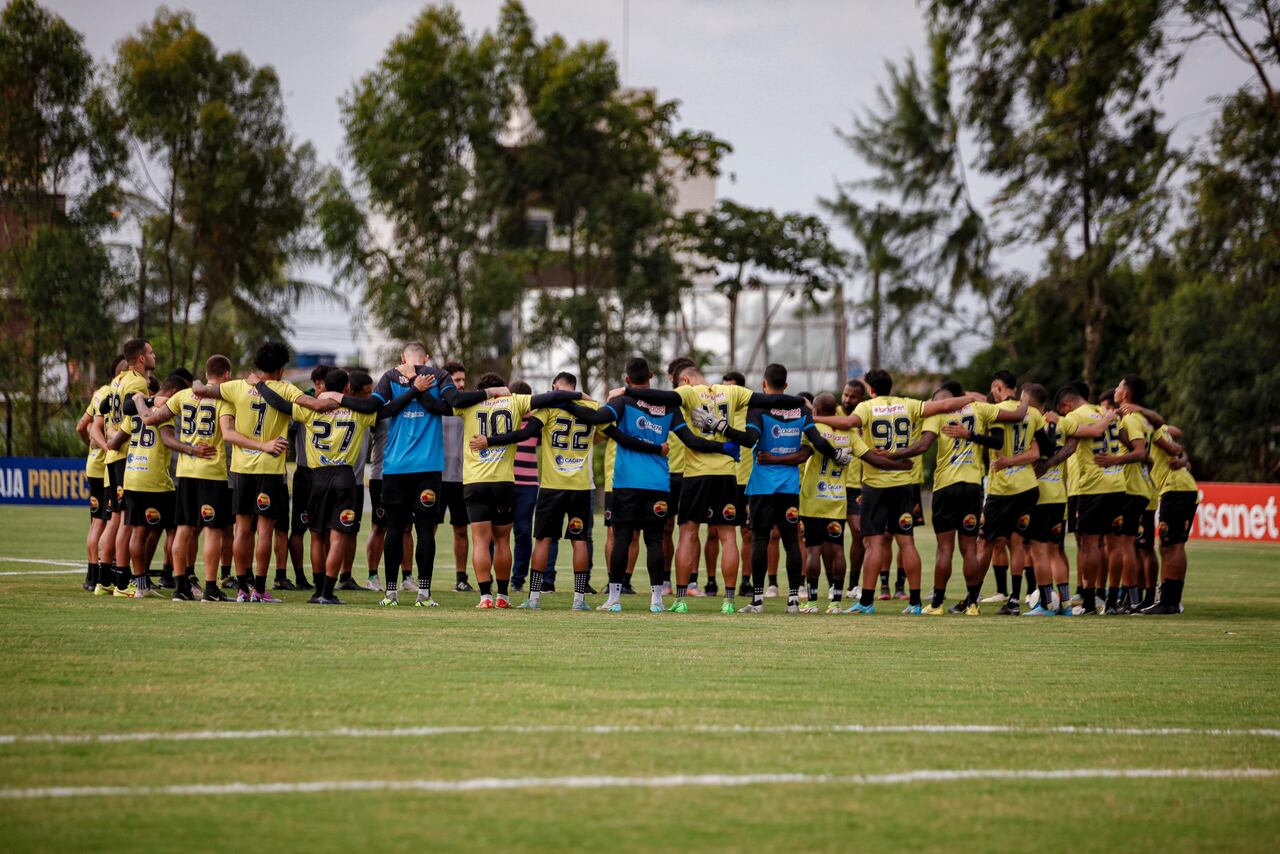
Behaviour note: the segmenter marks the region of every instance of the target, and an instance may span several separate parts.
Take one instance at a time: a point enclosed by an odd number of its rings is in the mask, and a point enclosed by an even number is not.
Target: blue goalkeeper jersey
[[[386,436],[382,471],[384,475],[442,472],[445,466],[442,414],[428,411],[416,398],[399,413],[386,420]],[[406,380],[396,369],[386,371],[377,384],[372,394],[384,402],[388,402],[408,390],[412,380]],[[427,368],[438,377],[436,383],[426,393],[439,402],[445,390],[454,387],[451,376],[442,370]]]
[[[777,456],[793,454],[801,451],[801,441],[805,431],[814,424],[806,408],[786,409],[767,409],[753,408],[748,411],[746,430],[757,434],[757,440],[752,452],[756,455],[764,451]],[[747,495],[796,494],[800,493],[800,478],[798,465],[761,464],[757,458],[745,490]]]
[[[607,405],[616,413],[617,430],[625,435],[659,445],[665,443],[670,432],[685,423],[679,410],[671,407],[649,404],[624,395],[610,400]],[[613,489],[639,489],[670,492],[670,481],[668,459],[665,455],[637,452],[616,444],[612,481]]]

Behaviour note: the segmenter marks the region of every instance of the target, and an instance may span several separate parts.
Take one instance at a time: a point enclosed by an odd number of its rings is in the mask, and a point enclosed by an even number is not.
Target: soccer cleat
[[[719,591],[718,583],[713,579],[708,582],[708,583],[702,591],[707,597],[715,597],[718,595]],[[696,582],[689,584],[689,589],[697,589],[697,585]]]
[[[410,576],[406,575],[400,585],[400,589],[408,592],[412,592],[416,593],[418,590],[418,586],[415,580]]]
[[[606,602],[596,608],[599,611],[611,613],[619,613],[623,610],[620,602]]]
[[[365,585],[366,590],[382,592],[384,588],[379,576],[370,576]]]
[[[1072,606],[1065,604],[1059,607],[1056,612],[1056,616],[1061,616],[1070,617],[1074,615]]]
[[[499,596],[495,602],[494,605],[496,609],[511,609],[511,605],[509,599]]]
[[[664,605],[660,603],[651,603],[650,608],[650,613],[663,613],[665,609]]]
[[[827,608],[825,613],[830,614],[839,614],[844,613],[845,610],[840,603],[833,601]]]
[[[93,595],[98,596],[112,596],[115,590],[114,586],[97,583],[93,590]]]
[[[922,615],[933,616],[941,616],[945,615],[946,611],[941,605],[937,606],[930,605],[928,606],[924,606],[921,612]]]
[[[687,596],[694,598],[703,598],[707,596],[714,596],[716,592],[713,585],[708,585],[709,592],[704,592],[695,582],[687,586]],[[671,591],[663,590],[669,595]]]
[[[975,602],[967,605],[963,613],[965,616],[976,617],[981,615],[979,604]]]
[[[112,596],[119,598],[131,598],[133,595],[133,588],[132,585],[123,589],[116,587],[112,589]]]
[[[384,596],[379,602],[379,606],[386,607],[398,607],[398,599]]]
[[[490,597],[484,596],[475,607],[476,609],[485,610],[491,610],[496,608],[494,600]]]
[[[634,589],[628,581],[623,586],[620,591],[620,595],[637,595]]]
[[[212,582],[205,585],[202,601],[207,602],[225,602],[230,601],[229,597],[219,588],[217,584]]]
[[[354,579],[349,576],[338,583],[336,590],[357,591],[362,589],[358,583],[354,581]]]
[[[419,593],[419,597],[414,601],[414,607],[419,608],[431,608],[440,607],[438,602],[429,596],[424,599]]]
[[[777,598],[779,595],[779,590],[777,585],[768,585],[764,594],[764,598]]]
[[[170,601],[196,601],[192,593],[179,589],[175,589]]]
[[[874,615],[875,611],[875,607],[874,604],[862,606],[861,602],[856,602],[844,612],[851,615]]]
[[[880,592],[877,598],[880,600],[888,600],[892,598],[888,585],[881,585]]]
[[[1008,600],[1008,596],[1003,593],[997,592],[979,600],[983,604],[1003,604]]]
[[[325,605],[345,605],[346,603],[335,595],[330,597],[325,597],[320,600],[320,604]]]
[[[921,605],[917,604],[918,605],[908,605],[902,612],[903,615],[919,616],[923,614],[923,610]]]
[[[1180,606],[1165,605],[1161,603],[1157,603],[1149,607],[1141,610],[1135,613],[1144,616],[1175,616],[1183,612]]]
[[[893,598],[897,600],[908,600],[909,596],[904,589],[895,589],[894,596]]]
[[[1041,607],[1037,604],[1022,614],[1021,616],[1028,617],[1039,617],[1054,616],[1056,611],[1047,610]]]
[[[677,599],[675,603],[671,607],[666,610],[671,613],[676,613],[683,614],[688,613],[688,605],[683,599]]]
[[[786,607],[786,613],[791,614],[796,614],[800,613],[800,606],[798,601],[794,602],[789,601]]]
[[[306,604],[311,605],[320,605],[325,603],[324,597],[318,589],[307,601]]]
[[[819,606],[807,600],[798,606],[798,613],[805,614],[816,614],[820,612]]]
[[[474,588],[465,580],[455,583],[454,592],[461,592],[465,593],[474,592]]]
[[[529,610],[541,610],[540,602],[536,600],[528,599],[518,605],[516,609]]]
[[[764,612],[763,604],[750,604],[739,609],[738,609],[737,613],[742,614],[760,614]]]
[[[672,595],[673,591],[672,586],[670,581],[664,581],[662,585],[662,595],[667,596]]]
[[[277,590],[283,590],[290,591],[298,589],[296,585],[286,577],[279,577],[273,582],[272,589]]]
[[[248,603],[252,601],[252,598],[250,594],[241,590],[237,595],[235,602],[240,603]]]
[[[1037,589],[1033,589],[1025,598],[1025,604],[1027,608],[1032,609],[1036,607],[1040,604],[1040,591]]]
[[[285,601],[272,595],[271,591],[266,591],[261,594],[253,593],[253,601],[258,602],[274,604],[279,604]]]
[[[1074,606],[1082,604],[1083,600],[1079,592],[1075,592],[1070,598],[1070,604]]]
[[[1104,615],[1111,616],[1121,615],[1122,613],[1118,605],[1108,605],[1103,612]]]
[[[299,577],[293,582],[296,588],[296,589],[301,591],[312,590],[314,589],[310,581],[304,578]]]
[[[1020,608],[1016,600],[1010,598],[1001,608],[997,610],[996,615],[1003,616],[1018,616],[1020,613]]]
[[[512,577],[510,584],[510,588],[512,592],[524,592],[525,583],[523,578],[517,579]]]
[[[592,609],[590,605],[584,601],[579,602],[575,601],[571,607],[571,611],[591,611]]]
[[[954,604],[948,611],[949,613],[959,615],[966,614],[967,604],[963,599]]]
[[[725,600],[722,605],[719,613],[730,615],[736,613],[737,609],[733,601]]]

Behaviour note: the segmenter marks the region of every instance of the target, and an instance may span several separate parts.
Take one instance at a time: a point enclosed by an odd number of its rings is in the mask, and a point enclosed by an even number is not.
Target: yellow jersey
[[[146,426],[138,414],[125,417],[125,427],[130,436],[127,449],[124,483],[125,491],[146,492],[169,492],[175,488],[170,474],[171,450],[161,441],[160,432],[163,427],[174,427],[172,417],[157,426]]]
[[[971,402],[958,411],[930,416],[923,421],[922,432],[930,432],[936,435],[937,456],[932,488],[935,492],[957,483],[981,484],[984,473],[981,448],[968,439],[948,437],[941,428],[948,424],[961,424],[976,433],[988,433],[998,414],[998,406],[984,402]]]
[[[199,399],[191,389],[183,389],[168,398],[164,404],[176,418],[176,429],[179,440],[188,445],[206,445],[215,448],[214,456],[206,458],[190,455],[180,455],[177,465],[177,477],[222,481],[227,480],[226,447],[220,424],[220,418],[224,415],[234,415],[234,407],[223,399]]]
[[[368,433],[377,423],[377,413],[360,413],[341,407],[325,413],[318,413],[294,403],[292,419],[306,426],[307,434],[305,444],[306,463],[309,468],[315,469],[344,466],[355,467],[364,448],[365,439]]]
[[[683,443],[674,432],[670,432],[667,439],[668,447],[668,459],[669,471],[671,475],[679,475],[683,476],[685,465],[685,447]],[[610,442],[611,447],[614,443]]]
[[[106,474],[105,461],[107,452],[93,444],[91,439],[86,461],[85,473],[88,478],[105,478]],[[110,385],[108,384],[100,387],[95,391],[84,413],[92,419],[101,413],[101,403],[110,395]]]
[[[682,400],[683,414],[691,429],[704,439],[722,443],[730,440],[722,434],[694,428],[690,414],[695,408],[704,407],[728,419],[730,425],[740,425],[739,429],[744,428],[746,410],[753,393],[744,386],[716,384],[712,385],[681,386],[675,390]],[[738,463],[729,455],[718,453],[703,453],[684,448],[684,477],[722,475],[736,476]]]
[[[1154,432],[1150,453],[1152,478],[1160,496],[1171,492],[1198,491],[1197,483],[1188,468],[1174,469],[1170,467],[1173,457],[1153,443],[1155,439],[1171,441],[1168,426],[1164,425]]]
[[[854,458],[845,469],[845,479],[846,489],[860,489],[862,485],[863,477],[864,464],[860,458]],[[847,410],[842,406],[837,406],[837,415],[844,417],[852,414],[852,410]]]
[[[535,410],[531,415],[544,424],[538,447],[538,466],[539,486],[544,489],[567,490],[589,490],[593,488],[593,477],[590,461],[595,426],[581,423],[566,411],[556,408]],[[585,408],[599,409],[599,402],[584,399],[578,403]]]
[[[604,488],[606,493],[611,492],[613,487],[613,470],[615,462],[616,452],[616,442],[611,439],[607,439],[605,443],[604,460],[604,477],[605,481]]]
[[[1139,461],[1125,464],[1124,469],[1125,490],[1127,494],[1150,498],[1154,490],[1147,468],[1148,458]],[[1144,442],[1149,456],[1154,429],[1144,416],[1135,412],[1123,417],[1120,422],[1120,433],[1131,443],[1139,439]],[[1130,450],[1125,448],[1122,453]]]
[[[1100,467],[1095,460],[1095,454],[1119,455],[1125,450],[1120,440],[1117,422],[1111,421],[1102,436],[1090,439],[1081,438],[1071,459],[1075,461],[1074,470],[1069,470],[1071,495],[1104,494],[1124,491],[1125,487],[1122,466]],[[1104,416],[1101,406],[1086,403],[1059,419],[1059,428],[1064,438],[1074,437],[1078,429],[1096,424]]]
[[[242,435],[260,441],[268,441],[286,437],[290,420],[289,416],[273,408],[262,399],[254,386],[243,380],[232,380],[220,385],[221,398],[234,408],[235,430]],[[275,456],[255,450],[233,447],[231,471],[235,473],[256,474],[284,474],[286,470],[285,454]],[[291,404],[303,395],[295,385],[279,380],[268,380],[268,386]]]
[[[455,409],[455,414],[463,418],[464,427],[463,448],[463,484],[514,482],[514,468],[516,445],[494,446],[478,451],[472,449],[469,442],[477,436],[498,435],[515,431],[531,408],[532,395],[515,394],[505,397],[491,397],[473,406]]]
[[[827,519],[845,519],[847,515],[847,501],[846,478],[844,468],[815,449],[813,455],[805,463],[801,472],[800,503],[800,516]],[[845,448],[852,449],[857,459],[868,450],[854,431],[837,429],[825,424],[815,424],[822,437],[838,450]],[[802,447],[814,448],[808,438],[802,436]]]
[[[1044,427],[1044,416],[1036,409],[1029,407],[1022,421],[1002,424],[1003,432],[1003,444],[998,454],[1007,458],[1020,455],[1033,446],[1035,433]],[[1037,489],[1039,484],[1032,464],[1009,466],[989,474],[987,491],[989,495],[1014,495]],[[1018,408],[1020,404],[1014,400],[1007,400],[997,404],[998,408],[1010,411]]]
[[[109,441],[114,435],[129,427],[125,423],[126,417],[123,410],[124,402],[137,393],[148,394],[148,383],[146,377],[134,370],[125,370],[116,376],[109,385],[109,411],[106,417],[104,435]],[[128,456],[127,446],[123,446],[119,449],[106,451],[104,462],[108,465]]]
[[[1052,504],[1067,503],[1067,491],[1065,462],[1046,470],[1038,479],[1039,494],[1037,504]],[[1060,449],[1063,443],[1057,424],[1046,421],[1044,428],[1055,453]]]
[[[862,401],[853,412],[861,420],[860,437],[865,446],[884,452],[904,450],[912,444],[912,436],[917,433],[917,426],[921,419],[923,403],[916,399],[888,396],[881,396]],[[913,470],[893,471],[867,466],[863,469],[863,487],[885,488],[897,486],[910,486],[914,481]]]

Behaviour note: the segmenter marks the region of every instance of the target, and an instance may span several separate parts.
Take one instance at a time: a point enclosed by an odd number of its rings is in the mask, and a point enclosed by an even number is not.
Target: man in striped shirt
[[[541,433],[517,442],[514,467],[515,477],[515,500],[514,507],[512,588],[516,591],[522,590],[530,568],[533,539],[533,519],[539,491],[538,462],[538,449]],[[558,552],[558,542],[553,540],[550,546],[542,590],[546,592],[554,592],[555,564]],[[528,383],[518,380],[511,383],[511,391],[516,394],[531,394],[532,390]],[[521,429],[527,425],[528,418],[527,414],[521,424]]]

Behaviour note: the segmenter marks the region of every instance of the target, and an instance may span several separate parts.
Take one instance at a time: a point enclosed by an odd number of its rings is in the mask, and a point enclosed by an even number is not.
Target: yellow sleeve
[[[1145,439],[1145,430],[1146,422],[1142,415],[1135,412],[1125,416],[1121,423],[1121,426],[1130,442],[1136,439]]]
[[[291,383],[273,380],[267,382],[270,388],[286,400],[292,403],[304,395],[301,390]]]
[[[532,396],[523,394],[513,394],[511,397],[511,407],[513,422],[518,425],[522,420],[526,414],[530,412]]]
[[[850,447],[856,457],[861,458],[872,450],[863,440],[857,431],[849,431],[850,443]]]
[[[377,421],[378,413],[363,413],[353,412],[353,415],[358,424],[368,429],[375,428]]]
[[[984,402],[976,402],[972,404],[976,415],[986,423],[989,424],[994,422],[1001,409],[996,405]]]
[[[226,416],[235,417],[235,409],[233,405],[225,400],[216,400],[215,417],[220,421],[221,417]]]
[[[184,389],[166,399],[164,406],[175,415],[180,414],[182,405],[188,398],[192,396],[190,391]]]
[[[291,419],[303,423],[309,423],[314,420],[317,414],[311,410],[293,403]]]
[[[680,396],[684,408],[691,409],[697,408],[701,403],[701,398],[693,387],[687,386],[681,386],[675,389],[676,393]]]
[[[753,393],[749,388],[742,386],[733,385],[725,387],[729,389],[730,398],[733,410],[748,408]]]
[[[855,409],[853,413],[859,420],[865,429],[871,418],[872,405],[871,400],[867,399],[860,402]]]
[[[914,420],[918,420],[922,417],[923,401],[911,398],[904,398],[910,417]]]
[[[140,392],[144,394],[148,394],[148,384],[146,379],[135,373],[128,378],[127,382],[123,385],[121,390],[122,400],[130,398],[136,393]]]
[[[219,386],[221,398],[226,402],[237,408],[243,404],[247,387],[247,383],[242,380],[232,380]]]
[[[1058,423],[1060,431],[1064,437],[1070,437],[1074,436],[1080,426],[1074,412],[1064,416],[1060,417]]]
[[[935,414],[925,418],[921,426],[921,431],[934,433],[936,435],[941,435],[941,429],[943,425],[943,415],[939,414]]]

